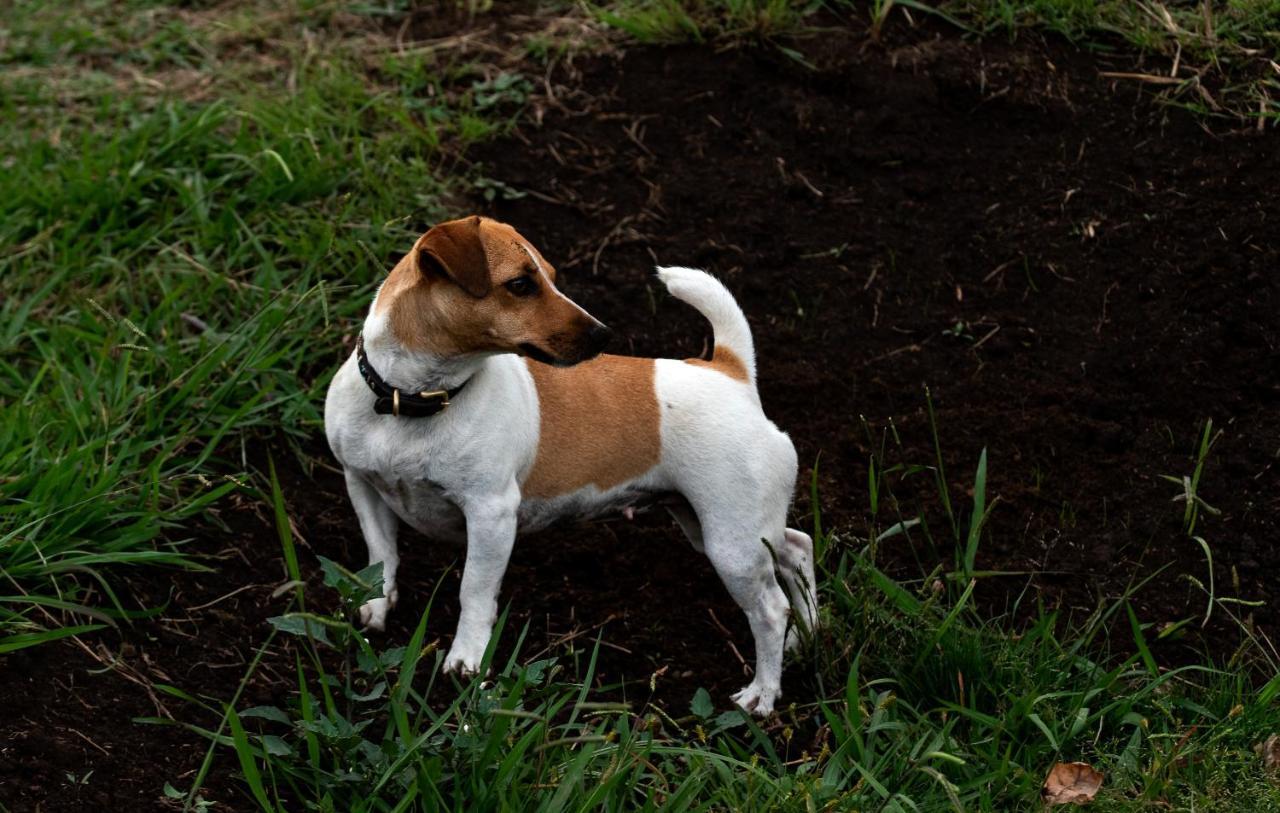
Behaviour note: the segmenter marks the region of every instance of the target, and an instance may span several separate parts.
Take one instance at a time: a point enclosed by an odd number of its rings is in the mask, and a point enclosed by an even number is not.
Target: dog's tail
[[[749,382],[754,386],[756,381],[756,364],[753,339],[746,317],[732,295],[722,283],[705,271],[680,267],[658,267],[657,273],[672,295],[694,307],[712,324],[715,347],[714,360],[722,360],[724,351],[730,351],[745,370]]]

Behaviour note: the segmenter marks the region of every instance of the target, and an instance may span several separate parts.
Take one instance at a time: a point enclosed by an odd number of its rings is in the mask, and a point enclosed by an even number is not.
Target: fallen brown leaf
[[[1083,805],[1089,802],[1095,797],[1103,782],[1104,775],[1083,762],[1057,763],[1049,773],[1042,788],[1042,798],[1048,806],[1071,804]]]

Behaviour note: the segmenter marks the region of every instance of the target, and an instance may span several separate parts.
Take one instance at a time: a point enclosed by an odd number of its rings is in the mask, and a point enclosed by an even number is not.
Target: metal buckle
[[[400,391],[397,389],[393,389],[392,406],[393,406],[392,413],[394,417],[399,417],[400,395]]]
[[[443,397],[442,408],[450,406],[448,390],[443,390],[429,391],[423,391],[418,394],[421,398]]]

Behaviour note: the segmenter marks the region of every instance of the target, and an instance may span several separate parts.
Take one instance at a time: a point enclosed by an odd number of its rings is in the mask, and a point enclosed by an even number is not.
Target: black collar
[[[424,391],[416,393],[404,392],[391,386],[379,376],[370,363],[364,347],[363,334],[358,337],[356,346],[359,371],[367,384],[376,396],[374,411],[378,414],[389,414],[399,417],[425,417],[434,415],[444,410],[464,387],[466,382],[447,390]]]

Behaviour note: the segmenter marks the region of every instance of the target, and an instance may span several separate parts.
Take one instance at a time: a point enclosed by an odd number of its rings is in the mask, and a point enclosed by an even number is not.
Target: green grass
[[[622,0],[615,3],[600,3],[593,6],[593,12],[598,18],[641,42],[707,41],[720,39],[759,38],[798,33],[805,24],[806,18],[823,8],[824,3],[813,0]]]
[[[323,1],[183,12],[147,2],[82,4],[77,15],[41,2],[19,2],[8,18],[0,78],[0,135],[6,157],[0,179],[0,462],[0,653],[124,618],[137,609],[114,591],[110,570],[127,565],[192,565],[180,544],[184,526],[237,486],[248,440],[266,435],[311,438],[319,432],[322,375],[341,354],[342,336],[392,255],[415,239],[417,226],[444,213],[443,142],[455,147],[497,131],[522,99],[523,85],[508,76],[484,81],[468,64],[368,47],[370,22]]]
[[[276,669],[298,676],[288,701],[277,706],[242,708],[189,698],[208,723],[189,726],[211,740],[210,756],[235,757],[244,804],[262,810],[404,811],[409,810],[744,810],[997,811],[1038,809],[1043,778],[1057,762],[1086,761],[1106,775],[1093,810],[1269,811],[1280,805],[1280,791],[1252,747],[1280,728],[1280,666],[1242,623],[1241,648],[1225,662],[1162,667],[1150,646],[1195,619],[1161,629],[1139,618],[1130,599],[1143,583],[1080,618],[1042,605],[991,617],[972,603],[976,581],[996,576],[972,568],[988,514],[985,451],[979,461],[966,504],[952,506],[940,456],[922,465],[893,460],[902,452],[886,433],[869,464],[871,489],[864,536],[813,528],[820,551],[821,627],[791,669],[806,674],[804,691],[768,723],[759,723],[700,690],[685,709],[628,704],[617,689],[605,696],[593,691],[596,648],[579,670],[569,656],[523,661],[518,655],[526,630],[515,634],[514,653],[500,661],[488,652],[491,678],[438,687],[443,653],[426,643],[431,605],[424,609],[412,638],[390,649],[375,650],[350,622],[356,607],[381,590],[378,565],[356,575],[322,558],[325,583],[340,596],[333,614],[300,611],[296,598],[265,635],[264,648],[285,633],[298,644]],[[925,514],[894,496],[899,487],[912,491],[922,478],[937,489],[929,503],[943,506],[937,543],[955,547],[957,566],[905,582],[892,579],[875,565],[887,545],[921,544],[930,527]],[[282,502],[276,501],[286,561],[292,548]],[[201,779],[172,795],[201,799]]]

